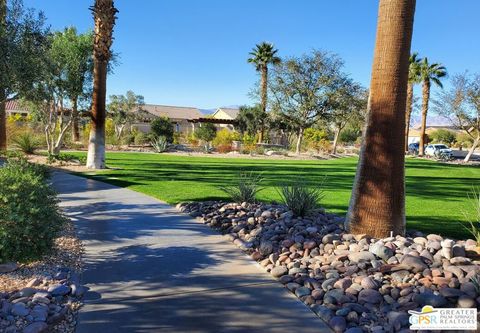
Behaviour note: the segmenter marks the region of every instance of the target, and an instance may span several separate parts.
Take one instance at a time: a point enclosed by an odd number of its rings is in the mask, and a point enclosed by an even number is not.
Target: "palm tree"
[[[408,143],[409,131],[412,109],[413,99],[414,95],[413,91],[414,85],[420,83],[420,78],[419,67],[421,59],[418,57],[418,53],[414,52],[416,53],[411,54],[409,60],[409,70],[407,92],[406,118],[405,129],[405,151],[408,152]]]
[[[275,54],[279,51],[274,48],[273,44],[265,42],[261,43],[256,45],[252,52],[248,53],[252,56],[248,60],[248,62],[254,64],[257,71],[261,73],[261,82],[260,86],[261,92],[261,108],[264,114],[266,111],[267,106],[268,70],[268,64],[277,64],[282,60]],[[264,124],[262,121],[259,142],[263,142],[264,130]]]
[[[427,58],[423,58],[419,65],[419,73],[420,79],[422,83],[422,115],[420,135],[419,150],[419,156],[423,156],[424,152],[425,138],[426,122],[429,105],[431,82],[433,82],[442,89],[443,86],[440,79],[446,76],[447,72],[445,67],[438,63],[429,64],[428,60]]]
[[[368,118],[347,217],[345,223],[348,230],[355,234],[367,234],[374,237],[384,237],[389,236],[391,232],[395,235],[405,233],[404,135],[406,99],[409,67],[409,59],[415,7],[415,0],[380,0],[377,26],[376,39],[371,81]]]
[[[115,24],[117,10],[114,6],[114,0],[95,0],[94,6],[90,8],[93,13],[95,26],[94,31],[94,49],[93,53],[94,61],[92,108],[91,116],[92,118],[86,167],[96,169],[101,169],[105,168],[105,129],[106,107],[106,84],[108,63],[111,57],[111,52],[110,48],[113,41],[113,28]]]
[[[0,88],[0,151],[6,151],[7,147],[6,122],[6,90],[2,85]],[[6,37],[6,21],[7,7],[6,0],[0,0],[0,43],[4,45],[0,45],[0,54],[1,58],[0,63],[0,70],[4,70],[5,63],[4,59],[6,59],[5,53],[5,49],[4,41]]]

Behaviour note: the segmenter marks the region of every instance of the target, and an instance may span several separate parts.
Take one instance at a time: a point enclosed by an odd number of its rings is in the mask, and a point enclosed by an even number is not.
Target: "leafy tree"
[[[383,238],[391,235],[401,235],[405,233],[405,195],[404,162],[405,157],[403,141],[405,126],[405,115],[409,60],[415,8],[415,0],[380,0],[379,7],[376,38],[369,98],[367,124],[364,136],[349,208],[345,223],[347,230],[354,234],[367,234],[373,237]]]
[[[144,97],[140,95],[136,95],[133,91],[127,91],[126,95],[109,95],[110,102],[107,106],[108,112],[113,121],[115,128],[115,135],[117,139],[120,139],[123,133],[125,127],[132,122],[135,118],[134,113],[135,109],[141,108],[141,106],[145,104],[144,101]],[[172,136],[173,134],[173,126],[172,128]]]
[[[241,133],[247,133],[252,136],[261,131],[262,126],[265,122],[264,118],[266,116],[262,109],[260,105],[254,106],[241,106],[239,113],[236,119],[238,122],[238,127]]]
[[[448,74],[445,67],[438,63],[430,64],[425,56],[420,62],[419,65],[419,77],[422,83],[422,114],[420,135],[419,150],[419,156],[423,156],[424,154],[425,138],[426,122],[429,105],[430,94],[431,86],[431,82],[435,83],[435,84],[441,88],[444,88],[440,80]]]
[[[211,123],[202,123],[201,126],[196,129],[194,134],[198,139],[203,140],[206,144],[205,143],[205,148],[208,152],[209,144],[216,136],[216,130],[217,132],[215,125]]]
[[[43,13],[24,9],[23,4],[21,0],[0,0],[0,150],[6,150],[7,145],[6,120],[6,101],[23,96],[23,94],[31,89],[33,82],[37,80],[39,59],[44,51],[44,46],[48,30],[44,25],[45,21]]]
[[[334,131],[334,138],[332,150],[332,154],[336,154],[337,147],[341,132],[350,121],[356,119],[354,120],[365,119],[368,96],[368,91],[350,79],[346,79],[339,86],[333,94],[333,109],[331,118]]]
[[[470,160],[475,150],[480,144],[480,74],[470,75],[466,73],[453,76],[451,80],[451,88],[447,91],[442,91],[438,96],[434,102],[434,106],[437,113],[449,118],[456,127],[463,130],[466,135],[470,138],[472,145],[464,160],[466,163]]]
[[[456,135],[454,132],[444,129],[438,129],[431,133],[430,136],[433,142],[435,142],[447,144],[451,145],[452,144],[456,141]]]
[[[421,60],[418,56],[418,53],[415,52],[410,55],[409,60],[409,70],[407,92],[406,120],[405,129],[405,151],[408,152],[408,141],[410,124],[413,106],[414,100],[414,85],[421,82],[420,75],[420,64]]]
[[[151,131],[153,135],[153,136],[157,138],[162,136],[166,138],[168,143],[172,143],[173,142],[173,138],[174,130],[173,125],[167,117],[161,117],[154,119],[151,123]]]
[[[248,62],[253,64],[257,71],[261,73],[260,93],[261,97],[260,99],[261,101],[260,105],[261,109],[265,117],[266,115],[268,94],[268,66],[271,64],[275,65],[280,63],[281,59],[276,55],[278,51],[272,43],[263,42],[257,45],[250,53],[251,58],[248,58]],[[265,130],[263,121],[261,123],[261,127],[260,131],[259,142],[263,142],[264,130]]]
[[[323,119],[324,121],[331,114],[334,103],[334,93],[343,82],[345,77],[341,70],[343,63],[336,55],[332,55],[325,52],[315,51],[310,55],[304,55],[300,58],[292,57],[283,61],[274,68],[270,88],[273,96],[272,109],[275,113],[282,113],[281,117],[289,123],[290,127],[296,131],[297,135],[296,153],[299,154],[304,132],[306,128],[311,127],[316,123]]]
[[[86,167],[94,169],[101,169],[105,168],[105,130],[106,108],[106,85],[108,66],[110,60],[112,56],[111,47],[113,40],[113,30],[118,10],[114,6],[114,0],[95,0],[94,6],[91,9],[93,13],[95,26],[94,31],[94,50],[93,54],[94,62],[93,90],[92,99],[92,118]]]

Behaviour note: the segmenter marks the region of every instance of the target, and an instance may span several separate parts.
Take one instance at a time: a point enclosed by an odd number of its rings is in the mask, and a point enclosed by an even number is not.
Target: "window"
[[[175,130],[176,132],[180,132],[180,124],[176,123],[175,126]]]

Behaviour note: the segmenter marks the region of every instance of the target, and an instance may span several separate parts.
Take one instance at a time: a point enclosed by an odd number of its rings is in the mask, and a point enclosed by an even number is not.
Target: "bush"
[[[162,136],[159,136],[161,137],[155,138],[151,141],[151,144],[153,148],[157,153],[161,153],[167,151],[168,149],[168,143],[166,137]]]
[[[134,144],[137,145],[143,145],[141,146],[148,144],[150,141],[150,139],[148,135],[142,132],[137,132],[135,135],[134,140]]]
[[[256,194],[263,189],[258,185],[261,183],[262,179],[260,175],[257,175],[252,172],[241,172],[238,176],[235,185],[223,187],[220,187],[221,190],[228,194],[233,201],[237,203],[244,203],[242,202],[252,203],[256,202]]]
[[[162,136],[166,137],[168,143],[173,143],[174,129],[173,125],[168,118],[164,117],[160,117],[153,120],[151,124],[151,133],[152,133],[154,137],[158,137]]]
[[[439,143],[443,143],[449,145],[451,145],[455,143],[456,139],[456,135],[454,132],[447,130],[443,129],[439,129],[434,131],[429,135],[432,140],[432,142]]]
[[[281,195],[283,201],[287,206],[294,214],[296,216],[304,217],[319,207],[319,203],[323,195],[322,191],[316,188],[308,188],[305,184],[301,183],[296,183],[290,186],[283,186],[279,191],[280,197]]]
[[[473,142],[474,141],[472,137],[463,132],[456,134],[456,138],[455,140],[459,146],[466,148],[468,148],[472,146]]]
[[[360,139],[362,134],[360,130],[356,129],[349,128],[345,128],[340,134],[340,142],[345,143],[356,143]]]
[[[0,262],[13,261],[28,261],[37,259],[52,249],[54,240],[63,226],[65,219],[60,211],[55,191],[50,187],[46,180],[47,174],[44,168],[29,163],[22,159],[8,159],[7,164],[0,171]]]
[[[237,132],[233,132],[225,128],[218,131],[217,130],[216,135],[212,142],[215,147],[222,145],[225,146],[231,146],[233,142],[233,141],[237,141],[241,138]]]
[[[16,135],[12,140],[16,148],[20,149],[23,153],[28,154],[33,154],[40,146],[40,144],[36,138],[32,133],[27,131]]]
[[[244,133],[243,137],[242,138],[242,153],[246,154],[250,154],[256,151],[256,142],[258,141],[258,137],[257,136],[249,135],[248,133]]]
[[[202,125],[195,130],[195,137],[206,142],[210,142],[211,141],[215,138],[217,130],[216,129],[215,125],[211,123],[203,123]]]
[[[228,144],[221,144],[216,146],[216,151],[223,154],[228,153],[232,151],[232,146]]]
[[[307,147],[308,148],[316,150],[318,152],[328,149],[329,146],[328,135],[326,131],[318,129],[312,128],[307,128],[304,133],[304,141]]]

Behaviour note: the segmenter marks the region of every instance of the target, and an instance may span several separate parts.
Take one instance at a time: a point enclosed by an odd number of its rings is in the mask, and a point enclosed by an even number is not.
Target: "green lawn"
[[[325,194],[322,204],[329,211],[345,214],[347,208],[357,163],[356,158],[347,158],[332,160],[310,160],[306,161],[200,157],[192,157],[142,153],[120,153],[108,152],[107,157],[107,164],[112,169],[95,173],[87,173],[85,176],[100,180],[147,194],[173,204],[182,201],[207,200],[225,198],[225,194],[217,187],[230,183],[241,170],[253,171],[262,173],[264,179],[263,184],[265,188],[259,195],[259,199],[263,201],[279,200],[276,186],[298,180],[304,180],[314,185],[323,183]],[[408,227],[458,238],[468,235],[458,221],[466,221],[465,212],[473,212],[471,204],[467,197],[473,186],[480,186],[480,167],[447,165],[431,161],[407,158],[406,180],[407,194],[406,210]]]

